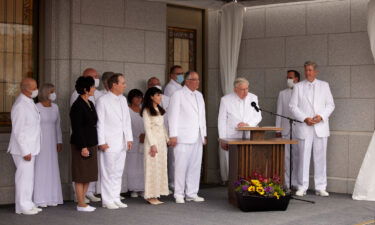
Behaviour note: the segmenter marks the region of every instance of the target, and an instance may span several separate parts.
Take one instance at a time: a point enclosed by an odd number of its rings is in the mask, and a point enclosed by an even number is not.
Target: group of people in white
[[[295,194],[298,196],[304,196],[309,186],[309,173],[311,154],[313,152],[314,170],[314,181],[316,194],[322,196],[330,196],[326,190],[327,184],[326,160],[327,140],[330,134],[329,125],[329,118],[335,107],[330,88],[328,83],[317,79],[318,71],[316,62],[308,61],[304,63],[305,80],[300,82],[300,75],[298,71],[290,69],[287,73],[286,82],[287,88],[279,93],[277,104],[277,114],[292,118],[303,122],[293,124],[293,138],[298,139],[298,144],[292,146],[292,174],[289,174],[290,164],[289,145],[285,145],[285,185],[289,188],[289,179],[292,179],[292,189],[296,190]],[[258,125],[262,118],[261,113],[251,106],[251,103],[258,105],[258,98],[254,94],[248,93],[249,87],[248,81],[242,78],[237,78],[234,83],[234,93],[229,94],[221,98],[218,120],[219,135],[220,139],[231,138],[243,138],[243,132],[235,130],[237,128],[247,126],[253,127]],[[228,145],[221,141],[220,146],[220,163],[221,175],[223,183],[228,182]],[[275,134],[277,137],[289,139],[290,126],[289,122],[286,118],[276,117],[276,127],[282,127],[283,131]],[[249,138],[250,132],[244,137]]]
[[[131,89],[125,99],[126,79],[122,73],[105,72],[101,78],[104,90],[97,90],[100,81],[98,72],[91,68],[86,69],[76,82],[74,91],[70,100],[72,179],[78,211],[91,212],[96,209],[89,202],[102,201],[102,206],[109,209],[127,208],[120,193],[130,191],[132,197],[142,196],[147,202],[153,205],[163,204],[159,197],[174,193],[175,203],[182,203],[189,201],[202,202],[206,200],[198,195],[199,188],[203,146],[207,143],[205,104],[202,94],[198,90],[200,82],[199,73],[190,70],[184,74],[181,66],[173,66],[170,71],[170,80],[163,93],[159,78],[151,77],[147,82],[147,90],[144,95],[141,90]],[[15,204],[17,214],[33,215],[39,213],[43,207],[54,206],[63,203],[58,160],[58,152],[62,151],[62,138],[58,105],[52,102],[56,99],[55,87],[51,84],[44,84],[38,89],[36,81],[31,78],[24,78],[20,84],[21,92],[13,105],[11,113],[12,125],[12,132],[8,150],[12,155],[16,168],[15,183],[16,195]],[[278,113],[305,122],[295,125],[293,136],[300,142],[293,147],[292,184],[297,190],[295,195],[304,196],[308,188],[309,180],[309,165],[312,150],[314,156],[315,190],[318,195],[327,196],[326,159],[327,139],[329,135],[329,117],[334,109],[334,104],[328,83],[315,79],[318,72],[316,62],[306,62],[304,66],[306,78],[301,83],[298,71],[288,71],[287,78],[288,88],[280,92],[278,103]],[[252,102],[259,103],[256,95],[249,93],[249,82],[244,78],[239,77],[234,82],[234,92],[221,98],[218,120],[219,138],[242,138],[242,133],[235,128],[246,126],[256,126],[262,121],[262,114],[250,106]],[[228,145],[221,142],[219,151],[222,182],[228,181]],[[289,123],[283,119],[277,118],[276,125],[285,129],[277,137],[288,137]],[[286,148],[286,156],[285,185],[289,177],[289,153]],[[33,99],[37,97],[39,101],[36,105]],[[250,138],[250,131],[245,138]],[[101,198],[95,195],[101,193]]]

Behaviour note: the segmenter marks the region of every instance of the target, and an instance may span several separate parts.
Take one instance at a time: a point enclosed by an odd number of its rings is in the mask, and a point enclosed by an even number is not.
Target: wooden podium
[[[265,177],[272,177],[277,174],[281,178],[282,184],[284,181],[284,148],[285,144],[297,144],[297,141],[293,140],[279,138],[265,139],[265,131],[281,131],[283,128],[269,127],[244,127],[236,129],[245,132],[251,131],[251,139],[221,139],[219,140],[229,145],[229,168],[228,191],[229,202],[235,205],[237,204],[236,197],[234,190],[234,182],[241,178],[246,178],[252,175],[253,172],[257,172],[261,174]]]

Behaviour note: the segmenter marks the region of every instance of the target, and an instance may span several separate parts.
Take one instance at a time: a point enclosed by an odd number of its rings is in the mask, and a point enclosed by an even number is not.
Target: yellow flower
[[[254,192],[255,190],[255,186],[250,186],[248,189],[249,192]]]
[[[279,194],[276,192],[274,192],[274,196],[278,199],[280,198]]]
[[[263,187],[257,187],[256,190],[260,195],[264,195],[265,192],[264,191]]]
[[[253,179],[252,181],[251,179],[251,183],[252,183],[256,186],[258,186],[260,184],[259,180],[257,180]]]

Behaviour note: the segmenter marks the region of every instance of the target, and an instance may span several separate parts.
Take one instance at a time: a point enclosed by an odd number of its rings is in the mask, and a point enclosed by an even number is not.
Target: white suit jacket
[[[98,116],[97,130],[98,134],[98,145],[108,144],[109,147],[108,152],[119,152],[127,148],[127,142],[133,141],[133,138],[131,126],[131,120],[126,98],[122,95],[118,96],[114,95],[112,92],[108,92],[108,93],[101,97],[97,100],[96,109]],[[115,106],[121,106],[119,107],[113,107]]]
[[[21,93],[17,98],[12,107],[11,113],[12,129],[10,141],[8,148],[8,152],[15,155],[25,156],[29,154],[33,155],[37,155],[40,151],[41,139],[41,133],[40,116],[39,111],[36,106],[32,99],[28,97]]]
[[[220,138],[241,138],[244,132],[240,131],[236,131],[237,125],[242,122],[249,124],[249,126],[253,127],[257,126],[262,119],[261,112],[257,112],[251,105],[252,102],[255,102],[258,106],[258,97],[252,93],[248,93],[248,94],[244,100],[242,100],[234,93],[229,93],[231,94],[226,95],[221,98],[218,120],[218,129]],[[240,107],[241,101],[243,101],[243,112],[240,111],[241,105]],[[249,132],[247,132],[247,137],[249,137]]]
[[[170,103],[169,105],[167,114],[169,126],[169,133],[170,137],[177,137],[177,143],[192,144],[197,142],[198,138],[201,138],[203,143],[207,134],[206,131],[205,104],[202,94],[198,91],[193,92],[188,88],[185,85],[182,89],[178,90],[174,93],[170,99]]]
[[[171,79],[165,87],[164,91],[164,95],[169,96],[167,97],[171,97],[174,93],[176,91],[182,88],[182,86],[177,82],[175,80]]]
[[[282,90],[279,94],[277,102],[277,114],[292,118],[295,118],[290,110],[289,105],[292,94],[293,89],[289,88]],[[289,120],[276,116],[276,122],[275,126],[278,127],[283,128],[282,132],[281,132],[283,136],[285,136],[289,135],[290,127]],[[293,137],[295,134],[295,124],[294,122],[293,129]]]
[[[99,97],[101,97],[103,94],[103,92],[99,90],[95,90],[94,95],[95,96],[91,96],[90,95],[89,100],[93,102],[94,106]],[[70,105],[71,107],[74,102],[75,102],[79,95],[77,92],[78,91],[74,91],[71,96],[70,101]]]
[[[315,79],[313,83],[314,87],[314,95],[313,102],[310,101],[307,95],[310,81],[305,80],[296,84],[293,89],[292,96],[289,105],[291,111],[294,116],[297,120],[304,121],[308,117],[313,117],[319,114],[322,118],[322,121],[319,123],[313,126],[318,137],[327,137],[330,135],[329,126],[329,117],[333,111],[335,107],[333,98],[331,93],[330,88],[328,83],[320,80]],[[296,123],[296,137],[300,139],[305,139],[308,133],[306,132],[309,128],[306,123]]]

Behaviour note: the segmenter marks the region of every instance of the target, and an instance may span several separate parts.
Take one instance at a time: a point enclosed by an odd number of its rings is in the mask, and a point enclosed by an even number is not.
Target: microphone
[[[251,105],[258,113],[260,110],[257,105],[256,102],[251,102]]]

